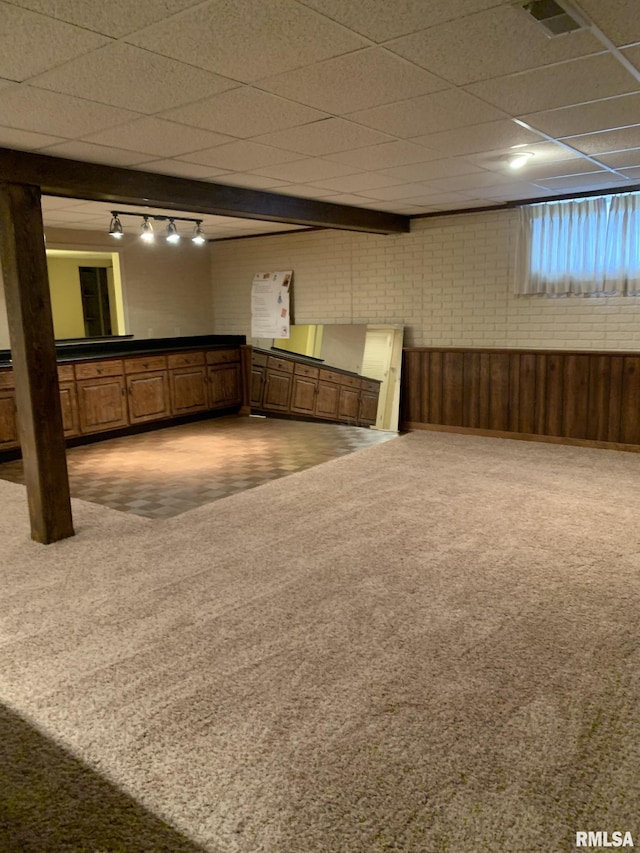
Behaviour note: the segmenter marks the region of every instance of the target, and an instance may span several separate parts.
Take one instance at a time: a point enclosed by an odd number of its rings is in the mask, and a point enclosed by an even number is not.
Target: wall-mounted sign
[[[265,338],[288,339],[290,335],[290,293],[292,281],[293,270],[257,273],[253,279],[251,296],[251,335],[255,338]]]

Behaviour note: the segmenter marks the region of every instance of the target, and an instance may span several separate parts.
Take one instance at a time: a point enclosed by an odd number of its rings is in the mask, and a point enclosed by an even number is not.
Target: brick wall
[[[216,243],[211,246],[215,332],[250,334],[250,285],[255,272],[293,268],[295,322],[299,323],[398,323],[406,325],[405,344],[411,346],[469,346],[615,350],[640,350],[640,298],[563,299],[517,296],[512,292],[517,214],[513,211],[491,211],[415,221],[410,234],[388,237],[330,230]]]

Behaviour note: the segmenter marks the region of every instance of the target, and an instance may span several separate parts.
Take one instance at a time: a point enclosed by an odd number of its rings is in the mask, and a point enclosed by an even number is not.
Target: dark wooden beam
[[[59,158],[26,152],[0,148],[0,181],[39,185],[44,194],[119,204],[128,204],[188,211],[196,213],[230,216],[384,234],[409,232],[410,217],[391,213],[236,187]]]
[[[64,435],[57,373],[56,354],[45,250],[39,187],[12,183],[0,183],[0,251],[14,375],[18,416],[18,433],[22,451],[30,517],[32,539],[47,544],[73,535]]]

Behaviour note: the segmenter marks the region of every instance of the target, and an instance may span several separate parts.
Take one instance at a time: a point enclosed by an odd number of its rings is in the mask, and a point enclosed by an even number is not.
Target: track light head
[[[201,224],[201,220],[197,220],[192,237],[192,242],[198,245],[202,245],[206,242],[206,238]]]
[[[117,213],[112,211],[112,217],[109,229],[109,235],[117,239],[121,239],[123,236],[123,228]]]
[[[149,219],[149,217],[145,215],[143,218],[143,222],[141,228],[141,239],[148,243],[154,242],[155,237],[153,227],[153,225]]]
[[[178,243],[181,239],[175,224],[174,219],[170,218],[167,226],[166,233],[166,238],[167,242],[174,244]]]

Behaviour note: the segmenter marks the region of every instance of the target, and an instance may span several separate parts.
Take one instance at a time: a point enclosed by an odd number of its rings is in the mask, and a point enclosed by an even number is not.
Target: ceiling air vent
[[[554,37],[589,28],[588,23],[567,0],[562,0],[562,3],[551,0],[527,0],[527,2],[520,2],[516,5],[521,6],[543,29],[548,37]]]

